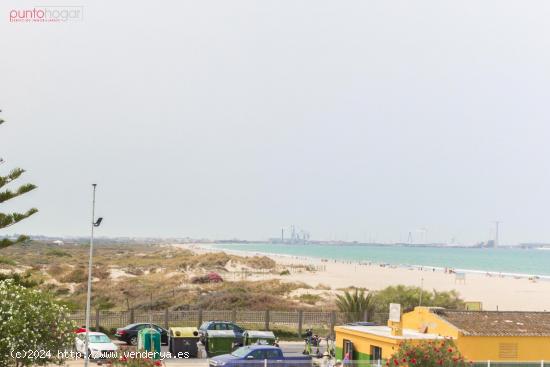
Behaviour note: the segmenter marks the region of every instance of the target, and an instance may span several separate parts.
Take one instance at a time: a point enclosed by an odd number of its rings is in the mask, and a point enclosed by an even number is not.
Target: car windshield
[[[250,351],[250,348],[246,347],[240,347],[231,353],[232,356],[238,357],[242,357],[246,356]]]
[[[109,343],[111,342],[109,338],[105,335],[91,335],[89,336],[90,340],[90,343]]]

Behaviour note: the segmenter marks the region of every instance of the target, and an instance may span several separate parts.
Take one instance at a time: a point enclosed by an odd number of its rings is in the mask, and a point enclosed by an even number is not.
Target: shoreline
[[[444,268],[420,266],[378,264],[373,262],[331,260],[321,258],[259,252],[236,249],[226,249],[218,248],[202,243],[196,244],[172,244],[172,246],[198,252],[224,252],[228,254],[243,256],[265,256],[271,258],[282,267],[296,265],[305,266],[310,265],[317,266],[319,270],[312,272],[305,271],[293,273],[289,276],[282,276],[278,274],[270,274],[270,278],[286,281],[298,281],[303,282],[314,288],[320,285],[328,285],[334,294],[352,286],[365,288],[374,291],[382,289],[388,286],[399,285],[422,287],[426,290],[447,291],[456,290],[465,301],[482,302],[484,310],[535,311],[543,311],[550,310],[550,282],[547,278],[521,277],[510,274],[506,276],[496,273],[488,276],[487,272],[475,271],[464,273],[464,279],[458,279],[455,273],[445,272]]]
[[[381,265],[392,267],[396,267],[405,269],[410,268],[421,269],[419,270],[426,269],[440,271],[445,271],[445,269],[450,269],[455,273],[476,274],[499,277],[508,277],[518,279],[518,278],[542,280],[543,281],[550,281],[550,275],[531,274],[525,273],[502,272],[490,270],[464,269],[460,268],[448,268],[430,265],[406,264],[396,264],[373,261],[367,261],[363,260],[359,261],[355,260],[349,260],[347,261],[339,259],[329,259],[313,256],[301,256],[279,253],[241,250],[237,249],[230,249],[214,247],[210,244],[193,244],[212,251],[222,251],[224,252],[250,256],[252,254],[269,257],[272,256],[277,256],[293,258],[305,260],[322,260],[346,263],[366,264]]]

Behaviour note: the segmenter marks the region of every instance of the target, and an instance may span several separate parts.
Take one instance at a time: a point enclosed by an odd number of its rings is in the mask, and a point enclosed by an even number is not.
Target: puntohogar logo
[[[22,22],[26,23],[31,22],[62,22],[83,21],[83,6],[37,6],[30,9],[10,9],[9,16],[10,22]]]

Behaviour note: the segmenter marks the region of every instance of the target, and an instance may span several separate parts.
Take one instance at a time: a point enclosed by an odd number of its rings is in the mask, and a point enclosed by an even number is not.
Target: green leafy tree
[[[29,217],[39,211],[35,208],[32,208],[23,213],[0,213],[0,230],[11,226]],[[0,204],[34,190],[37,186],[30,184],[25,184],[13,190],[7,189],[0,191]],[[12,170],[5,176],[0,175],[0,190],[4,187],[20,177],[25,171],[19,168],[16,168]],[[27,236],[22,235],[15,239],[0,238],[0,249],[29,240]],[[0,119],[0,125],[4,123],[4,120]],[[4,160],[0,157],[0,165]]]
[[[37,286],[41,284],[41,282],[34,279],[32,279],[32,276],[30,272],[26,272],[22,275],[14,272],[15,273],[4,274],[0,273],[0,282],[3,281],[10,279],[16,284],[22,286],[26,288],[32,288]]]
[[[74,340],[74,323],[67,318],[67,309],[54,301],[49,294],[35,289],[26,288],[17,284],[10,278],[9,280],[0,281],[0,315],[2,319],[0,323],[0,367],[18,367],[36,365],[45,365],[49,363],[62,363],[63,355],[57,352],[70,349]],[[40,351],[40,353],[26,355],[25,351]]]
[[[398,285],[396,286],[391,286],[376,292],[373,296],[373,301],[375,309],[377,313],[388,313],[388,308],[390,303],[397,303],[401,304],[403,311],[406,312],[412,311],[415,307],[420,305],[424,306],[441,307],[449,309],[460,309],[464,307],[464,303],[456,291],[431,291],[424,290],[418,287]]]
[[[397,352],[393,354],[391,358],[386,361],[386,366],[391,367],[465,367],[471,364],[471,362],[466,362],[464,358],[457,348],[452,339],[424,341],[418,343],[414,343],[407,341],[401,343]]]
[[[355,289],[354,292],[345,291],[344,295],[338,295],[336,301],[336,305],[341,312],[345,312],[347,316],[346,317],[349,322],[358,321],[363,319],[365,314],[372,315],[374,309],[374,305],[372,301],[372,294],[367,292],[366,294],[364,289]]]

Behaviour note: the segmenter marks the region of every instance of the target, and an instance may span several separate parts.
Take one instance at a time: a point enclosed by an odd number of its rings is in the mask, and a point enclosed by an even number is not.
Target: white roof
[[[402,332],[403,336],[396,336],[391,334],[391,328],[387,326],[366,326],[344,325],[340,326],[340,328],[346,329],[359,332],[372,334],[374,335],[396,339],[441,339],[445,338],[439,335],[435,334],[422,333],[416,330],[403,328]]]
[[[89,331],[88,334],[91,335],[102,335],[107,336],[107,335],[101,332],[97,332]],[[82,332],[78,334],[86,335],[86,332]]]

